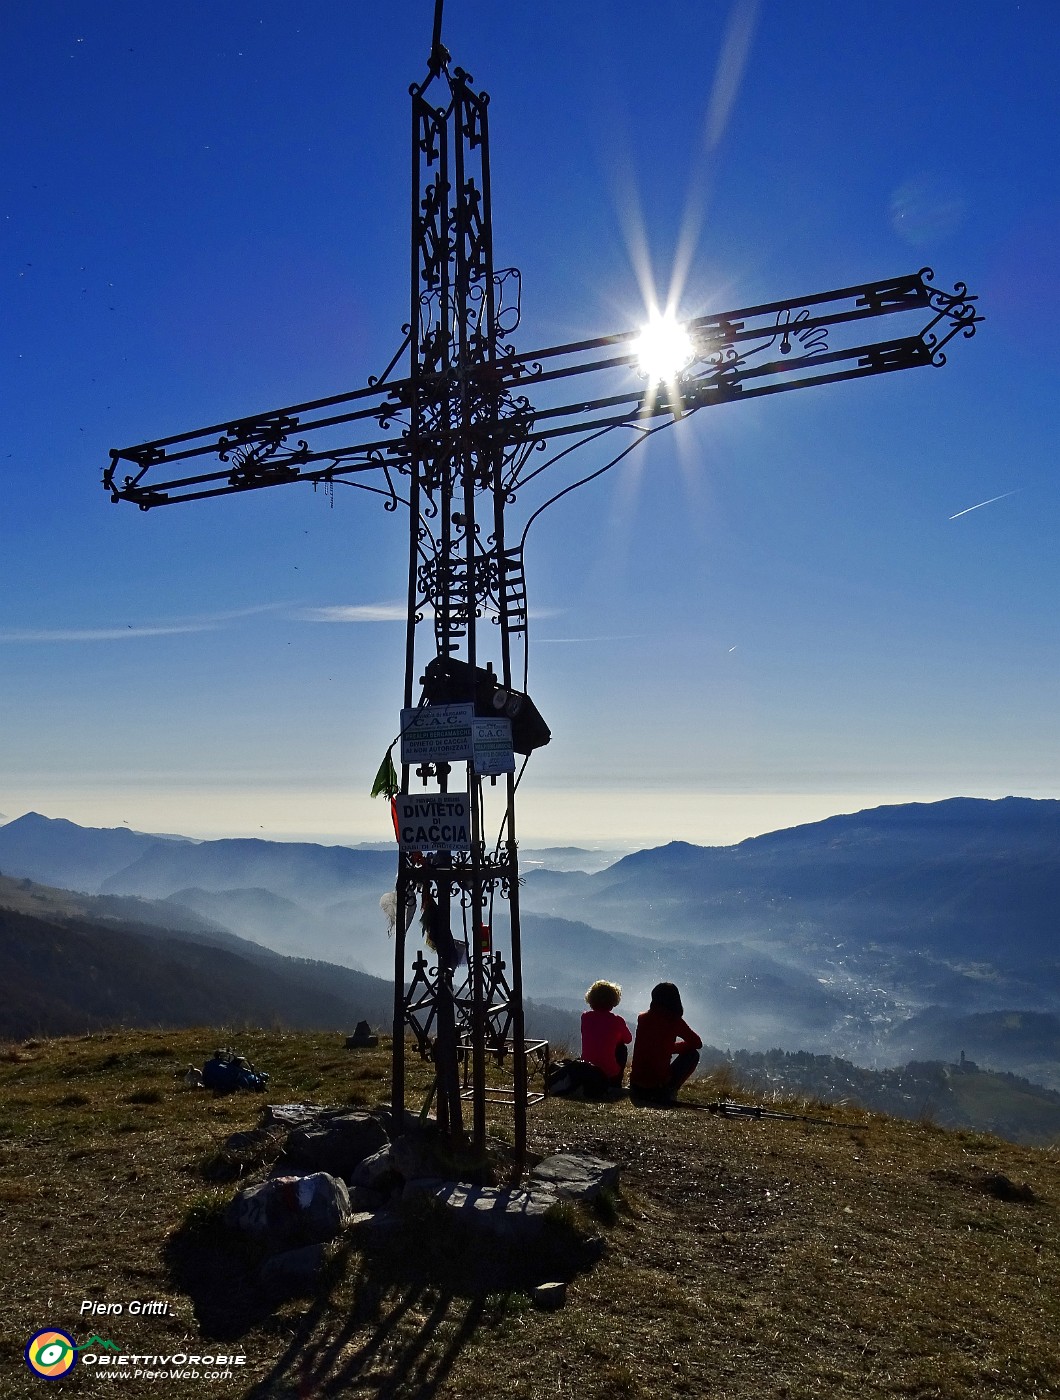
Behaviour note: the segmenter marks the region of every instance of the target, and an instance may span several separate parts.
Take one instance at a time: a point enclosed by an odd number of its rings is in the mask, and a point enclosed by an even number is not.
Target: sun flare
[[[651,383],[673,383],[694,358],[694,346],[686,329],[670,312],[663,314],[653,313],[648,323],[634,342],[632,347],[640,370]]]

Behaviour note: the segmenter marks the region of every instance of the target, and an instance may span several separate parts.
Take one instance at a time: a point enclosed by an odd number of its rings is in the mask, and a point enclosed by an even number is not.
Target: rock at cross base
[[[545,1159],[531,1171],[531,1180],[547,1184],[566,1199],[586,1201],[594,1200],[603,1190],[618,1191],[620,1170],[618,1165],[601,1158],[585,1154],[561,1153]]]
[[[386,1193],[401,1180],[392,1162],[392,1147],[384,1146],[374,1153],[364,1158],[355,1168],[350,1177],[350,1185],[355,1189],[366,1189]]]
[[[277,1177],[239,1192],[229,1206],[225,1221],[233,1228],[264,1242],[271,1251],[302,1244],[322,1243],[335,1238],[352,1224],[353,1213],[346,1184],[322,1171],[306,1176]]]
[[[445,1178],[454,1174],[452,1164],[447,1162],[444,1146],[434,1130],[420,1127],[396,1139],[391,1148],[391,1159],[394,1170],[406,1181],[430,1178]]]
[[[291,1104],[268,1104],[262,1111],[262,1126],[266,1128],[274,1127],[278,1129],[289,1130],[311,1124],[329,1111],[325,1106],[309,1103],[295,1103]]]
[[[350,1112],[313,1121],[294,1129],[288,1136],[285,1149],[284,1162],[305,1170],[326,1172],[349,1181],[358,1165],[384,1147],[388,1141],[386,1130],[378,1118],[366,1112]]]

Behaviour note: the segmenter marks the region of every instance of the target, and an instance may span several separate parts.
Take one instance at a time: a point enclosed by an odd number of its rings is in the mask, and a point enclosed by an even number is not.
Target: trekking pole
[[[727,1117],[734,1117],[761,1119],[774,1119],[805,1122],[829,1126],[838,1126],[834,1121],[812,1116],[788,1113],[768,1109],[761,1105],[741,1103],[729,1100],[720,1100],[702,1105],[694,1105],[710,1113]]]

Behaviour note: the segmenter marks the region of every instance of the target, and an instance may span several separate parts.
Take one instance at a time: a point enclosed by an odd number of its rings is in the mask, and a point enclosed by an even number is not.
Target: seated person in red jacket
[[[678,989],[673,983],[660,983],[652,989],[650,1009],[639,1016],[630,1075],[630,1090],[640,1096],[664,1101],[673,1098],[681,1086],[692,1074],[698,1064],[702,1040],[683,1020],[683,1007]]]
[[[581,1016],[581,1058],[601,1071],[607,1082],[607,1088],[621,1088],[627,1057],[627,1045],[634,1039],[624,1019],[613,1013],[621,998],[621,988],[616,984],[598,979],[586,992],[585,1000],[591,1008]]]

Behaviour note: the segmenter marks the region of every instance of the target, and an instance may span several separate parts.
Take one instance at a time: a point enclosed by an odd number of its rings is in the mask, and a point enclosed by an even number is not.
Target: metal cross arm
[[[400,500],[390,473],[408,475],[418,455],[456,451],[459,428],[442,415],[426,441],[409,426],[413,399],[446,400],[458,389],[497,401],[503,411],[474,425],[478,447],[536,447],[556,438],[693,412],[705,406],[946,362],[944,347],[957,335],[971,336],[982,319],[963,282],[948,291],[933,285],[931,268],[901,277],[695,318],[683,325],[689,348],[688,360],[669,380],[645,382],[637,330],[519,353],[505,345],[493,363],[454,364],[437,373],[390,382],[372,381],[362,389],[112,451],[103,482],[113,501],[130,500],[142,509],[299,481],[317,484],[379,471],[387,488],[355,483],[386,496],[392,510]],[[891,331],[912,311],[921,323],[913,333],[866,340],[862,323],[870,320]],[[169,475],[178,464],[206,463],[210,458],[219,466],[189,475]],[[578,381],[592,375],[591,393],[571,398],[569,381]],[[122,462],[135,469],[117,480]],[[533,391],[535,408],[522,394]]]
[[[407,467],[408,455],[399,437],[386,432],[397,406],[388,398],[393,390],[372,384],[362,390],[267,412],[122,449],[113,449],[102,480],[113,501],[130,500],[143,509],[281,484],[292,481],[327,482],[339,469],[344,476],[375,470],[387,475],[387,453],[395,466]],[[362,428],[363,440],[354,444],[328,441],[342,425],[348,438],[350,423]],[[182,464],[195,464],[205,468],[211,459],[219,465],[215,469],[170,476]],[[129,463],[134,470],[116,481],[121,463]],[[344,412],[327,412],[341,405]],[[394,497],[393,489],[382,493]]]
[[[619,389],[612,395],[541,407],[543,387],[589,372],[601,377],[633,368],[643,370],[639,330],[503,358],[498,368],[532,389],[539,404],[529,433],[539,442],[565,434],[636,422],[669,414],[685,415],[708,405],[946,362],[944,347],[958,333],[970,338],[981,319],[964,283],[956,284],[952,292],[933,285],[931,268],[904,276],[692,319],[676,329],[687,339],[687,361],[669,379],[655,380],[633,392]],[[861,322],[880,319],[891,335],[867,340]],[[919,327],[910,334],[897,335],[899,317],[919,312]]]

